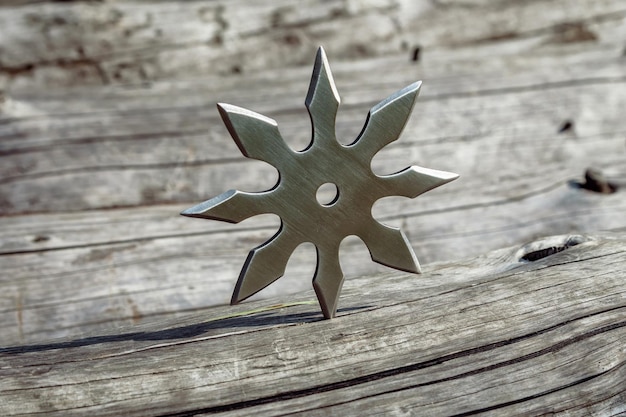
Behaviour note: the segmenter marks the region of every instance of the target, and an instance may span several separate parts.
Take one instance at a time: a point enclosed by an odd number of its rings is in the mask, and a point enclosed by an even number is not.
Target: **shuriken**
[[[311,242],[316,246],[317,264],[312,283],[324,316],[328,319],[335,316],[344,276],[340,266],[338,253],[341,241],[348,236],[356,234],[366,245],[374,262],[405,271],[420,273],[419,262],[402,230],[381,224],[372,217],[372,206],[379,198],[397,195],[412,198],[457,178],[458,174],[412,166],[394,174],[381,176],[374,174],[371,168],[371,160],[378,151],[398,138],[408,119],[421,86],[419,81],[393,94],[372,108],[358,137],[349,145],[341,145],[335,137],[335,121],[340,100],[324,50],[319,47],[309,89],[305,102],[312,124],[312,141],[304,151],[294,151],[282,140],[276,121],[241,107],[219,103],[218,110],[233,139],[244,156],[269,163],[279,171],[278,183],[268,191],[253,193],[231,190],[182,212],[184,216],[204,218],[235,223],[263,213],[276,213],[281,219],[280,228],[274,236],[250,252],[239,276],[231,301],[235,304],[255,294],[282,276],[292,252],[302,243]],[[326,183],[334,184],[338,190],[334,200],[327,204],[318,203],[316,191]]]

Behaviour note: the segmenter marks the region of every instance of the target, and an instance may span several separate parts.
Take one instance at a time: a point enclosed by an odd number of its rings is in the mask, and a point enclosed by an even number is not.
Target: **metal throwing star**
[[[340,100],[324,50],[320,47],[317,54],[309,90],[305,101],[312,123],[313,136],[310,145],[303,151],[295,152],[282,140],[276,121],[241,107],[221,103],[217,105],[221,116],[231,135],[244,156],[269,163],[279,171],[279,180],[271,190],[253,193],[231,190],[182,212],[184,216],[203,218],[236,223],[258,214],[275,213],[281,218],[281,226],[273,237],[250,252],[240,274],[230,304],[235,304],[255,294],[282,276],[288,260],[296,247],[305,242],[314,243],[317,253],[317,265],[313,280],[313,286],[325,318],[329,319],[335,316],[344,276],[340,266],[338,252],[341,241],[349,235],[357,235],[366,245],[374,262],[405,271],[420,273],[419,263],[404,233],[399,229],[383,225],[372,217],[372,206],[379,198],[397,195],[412,198],[457,178],[457,174],[413,166],[393,174],[381,176],[372,173],[371,160],[378,151],[398,138],[408,119],[421,86],[419,81],[393,94],[371,109],[362,131],[354,142],[347,146],[339,143],[335,135],[335,120]],[[335,198],[326,205],[317,201],[316,192],[323,184],[333,184],[337,191]]]

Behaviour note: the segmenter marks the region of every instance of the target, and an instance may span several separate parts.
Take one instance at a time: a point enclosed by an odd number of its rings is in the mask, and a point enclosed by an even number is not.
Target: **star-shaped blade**
[[[335,317],[344,276],[339,263],[339,247],[342,240],[349,235],[358,236],[368,247],[373,261],[401,270],[420,273],[419,263],[403,231],[380,223],[371,216],[372,205],[380,198],[397,195],[412,198],[457,178],[457,174],[413,166],[393,174],[380,176],[371,171],[371,161],[376,153],[399,137],[410,115],[421,87],[421,82],[414,83],[388,97],[371,109],[361,132],[354,142],[346,146],[340,144],[335,137],[335,120],[340,100],[324,50],[319,48],[308,93],[305,102],[310,115],[313,131],[311,144],[304,151],[294,152],[284,141],[274,120],[249,110],[228,104],[218,104],[218,110],[232,137],[244,156],[270,163],[279,171],[279,180],[271,190],[255,193],[231,190],[182,212],[185,216],[212,219],[236,223],[261,213],[274,213],[281,218],[281,227],[272,238],[250,252],[237,281],[231,303],[238,303],[261,290],[282,276],[289,258],[297,246],[305,242],[314,243],[317,253],[317,266],[313,281],[313,286],[325,318]],[[324,184],[334,184],[338,193],[330,203],[319,202],[316,197],[317,190]]]

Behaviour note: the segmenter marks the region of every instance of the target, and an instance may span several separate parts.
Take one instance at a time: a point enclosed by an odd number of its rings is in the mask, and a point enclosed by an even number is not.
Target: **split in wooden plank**
[[[625,283],[626,236],[607,235],[577,238],[582,243],[533,262],[518,262],[523,251],[535,248],[509,248],[459,263],[429,265],[420,279],[401,273],[380,274],[349,281],[340,301],[340,316],[332,321],[322,321],[311,291],[294,297],[293,304],[279,305],[278,301],[259,301],[232,307],[216,308],[209,313],[62,340],[3,347],[0,351],[0,411],[6,416],[45,412],[50,415],[84,415],[87,411],[105,415],[180,415],[227,412],[243,415],[272,415],[298,412],[341,414],[347,412],[369,415],[396,413],[462,415],[492,410],[511,415],[549,412],[581,416],[593,411],[612,415],[626,410],[626,300]],[[570,239],[566,236],[548,241],[550,245]]]

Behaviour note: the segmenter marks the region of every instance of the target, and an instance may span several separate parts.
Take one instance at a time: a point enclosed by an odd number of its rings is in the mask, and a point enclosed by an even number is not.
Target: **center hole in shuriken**
[[[339,196],[339,191],[335,183],[325,183],[320,186],[317,190],[316,194],[316,198],[319,204],[323,206],[330,206],[334,204],[338,200]]]

